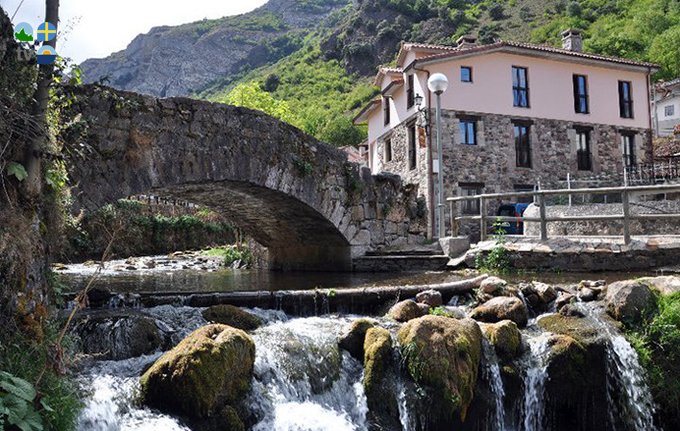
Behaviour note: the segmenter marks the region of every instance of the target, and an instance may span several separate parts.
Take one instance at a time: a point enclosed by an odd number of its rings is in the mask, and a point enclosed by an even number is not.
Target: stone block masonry
[[[648,129],[623,128],[607,125],[472,112],[444,110],[442,114],[444,185],[446,197],[485,193],[496,193],[530,189],[539,184],[550,187],[566,179],[568,172],[574,181],[585,180],[600,175],[623,173],[623,154],[622,135],[633,134],[635,141],[635,154],[637,163],[650,163],[652,158],[650,133]],[[428,208],[433,207],[427,195],[427,149],[417,144],[417,164],[412,170],[408,158],[409,136],[408,128],[412,126],[412,120],[406,120],[378,140],[378,154],[381,159],[383,170],[400,175],[405,182],[417,184],[419,193],[427,200]],[[514,124],[520,124],[528,127],[531,159],[531,167],[517,167]],[[579,170],[577,153],[578,149],[577,131],[585,131],[589,134],[592,165],[591,170]],[[475,145],[461,144],[460,124],[462,119],[475,122]],[[478,223],[462,223],[461,233],[468,235],[475,241],[479,238]],[[392,161],[385,161],[385,141],[391,140]],[[459,212],[477,212],[478,206],[472,202],[469,206],[458,208]],[[494,215],[501,202],[489,202],[489,215]]]
[[[396,175],[385,174],[372,176],[369,170],[347,161],[346,154],[307,135],[298,129],[259,112],[243,108],[183,98],[160,99],[98,86],[84,86],[70,89],[75,99],[70,112],[84,131],[79,137],[70,136],[65,145],[86,149],[87,157],[77,156],[84,151],[66,152],[72,155],[69,161],[75,200],[80,207],[94,209],[123,197],[150,192],[213,208],[269,250],[270,267],[277,269],[349,270],[354,257],[385,247],[412,246],[424,242],[426,227],[424,205],[418,185],[406,184]]]

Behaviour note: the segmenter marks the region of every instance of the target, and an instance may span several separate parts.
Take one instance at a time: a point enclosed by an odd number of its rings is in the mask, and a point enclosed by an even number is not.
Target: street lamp
[[[436,136],[438,161],[438,206],[437,210],[438,224],[438,234],[439,238],[445,238],[444,209],[443,174],[443,154],[441,138],[441,94],[447,90],[449,82],[446,76],[441,73],[435,73],[428,79],[428,87],[431,92],[435,93],[436,97],[436,124],[437,132]]]
[[[417,125],[425,129],[425,133],[429,135],[429,124],[427,112],[427,108],[423,107],[424,96],[417,94],[415,95],[414,100],[417,110]]]

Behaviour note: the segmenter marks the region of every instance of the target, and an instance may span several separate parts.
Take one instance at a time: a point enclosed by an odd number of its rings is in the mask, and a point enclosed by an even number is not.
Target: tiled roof
[[[510,48],[520,49],[543,52],[551,54],[562,55],[598,61],[649,68],[658,69],[658,65],[652,63],[640,62],[628,59],[574,51],[554,47],[546,45],[538,45],[525,43],[505,41],[499,41],[494,43],[458,49],[454,48],[449,52],[437,54],[420,58],[415,62],[422,63],[426,63],[454,57]]]
[[[667,158],[672,157],[677,157],[678,154],[680,154],[680,140],[677,140],[673,137],[669,137],[665,138],[661,138],[657,139],[655,143],[654,154],[655,159]]]
[[[402,42],[399,52],[397,56],[397,64],[400,65],[402,64],[407,51],[414,49],[430,51],[453,51],[458,49],[457,47],[441,45],[427,44],[420,43]]]
[[[382,94],[388,96],[391,91],[395,90],[403,85],[405,81],[402,78],[391,81],[382,91]]]
[[[384,67],[380,67],[378,73],[375,78],[373,84],[377,86],[380,85],[380,81],[385,75],[390,74],[402,74],[403,70],[399,68]]]
[[[362,117],[364,117],[373,109],[382,103],[382,99],[378,97],[370,101],[353,119],[353,124],[360,124],[365,122],[368,120],[362,120]]]

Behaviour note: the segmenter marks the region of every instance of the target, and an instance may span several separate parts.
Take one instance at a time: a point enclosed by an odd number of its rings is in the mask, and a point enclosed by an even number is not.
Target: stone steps
[[[404,272],[427,271],[445,270],[449,261],[449,257],[441,254],[430,254],[426,255],[412,254],[368,255],[353,259],[353,271],[358,272]]]

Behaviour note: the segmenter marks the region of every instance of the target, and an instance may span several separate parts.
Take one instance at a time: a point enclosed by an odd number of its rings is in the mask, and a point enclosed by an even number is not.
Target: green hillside
[[[260,92],[250,99],[256,100],[266,98],[282,103],[289,121],[321,139],[336,145],[356,144],[365,138],[365,130],[351,126],[350,119],[377,92],[370,83],[378,65],[392,63],[402,40],[433,43],[453,44],[460,35],[468,33],[477,35],[484,44],[499,38],[560,46],[560,31],[570,27],[584,29],[584,46],[587,51],[659,63],[663,67],[654,79],[670,79],[680,75],[680,2],[676,0],[584,0],[580,1],[554,0],[465,1],[459,0],[363,0],[357,8],[349,6],[332,14],[314,33],[307,36],[299,50],[271,65],[226,78],[201,93],[198,97],[239,104],[229,93],[240,84],[255,83],[254,88]]]

